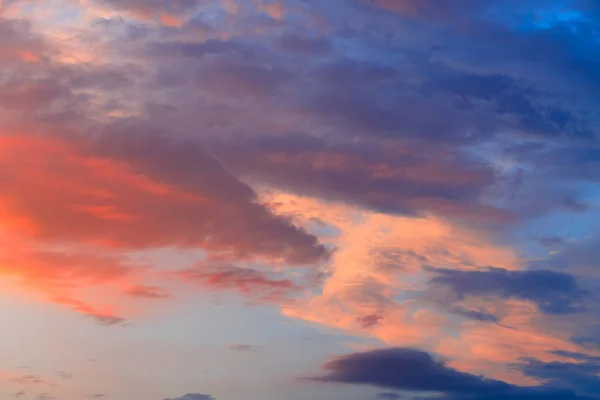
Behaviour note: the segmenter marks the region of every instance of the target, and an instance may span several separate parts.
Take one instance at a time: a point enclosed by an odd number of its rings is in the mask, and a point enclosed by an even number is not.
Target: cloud
[[[437,269],[429,269],[435,274],[430,283],[449,286],[459,298],[467,296],[495,296],[505,298],[516,298],[534,302],[543,313],[558,315],[580,312],[584,310],[581,304],[587,292],[580,289],[574,276],[565,273],[541,270],[537,271],[509,271],[497,268],[480,271],[464,271]]]
[[[600,372],[600,364],[599,359],[587,356],[579,357],[573,354],[568,354],[562,353],[562,355],[576,360],[576,362],[555,361],[551,362],[545,362],[534,359],[525,359],[523,364],[514,366],[520,369],[527,375],[545,381],[549,386],[566,387],[591,396],[597,395],[600,388],[600,379],[598,375]]]
[[[565,244],[565,239],[557,236],[551,236],[547,237],[543,237],[537,240],[544,246],[549,248],[553,248],[558,247],[564,244]]]
[[[260,350],[261,349],[259,346],[255,346],[242,344],[232,344],[234,345],[229,345],[228,348],[232,350],[246,352],[255,352]]]
[[[193,393],[189,393],[180,397],[174,398],[164,399],[167,400],[214,400],[216,399],[212,396],[204,394]]]
[[[500,319],[498,316],[488,312],[460,307],[453,307],[449,310],[453,313],[460,315],[483,322],[490,322],[499,323]]]
[[[104,325],[117,325],[124,322],[124,318],[117,316],[112,306],[96,305],[97,300],[89,299],[81,292],[96,287],[103,287],[107,294],[115,286],[131,284],[142,270],[140,265],[135,265],[127,256],[112,252],[104,252],[84,246],[53,245],[34,241],[20,235],[14,236],[0,234],[0,242],[4,246],[0,252],[0,274],[3,278],[14,279],[21,289],[31,293],[36,297],[41,294],[44,300],[66,307],[87,316]]]
[[[48,48],[47,44],[42,37],[31,32],[31,26],[26,20],[20,20],[4,18],[0,15],[0,35],[4,38],[0,47],[0,61],[5,65],[13,65],[32,63],[38,62],[44,55]]]
[[[362,327],[366,329],[374,326],[380,322],[384,317],[382,315],[372,314],[370,315],[369,315],[357,317],[357,321],[361,326]]]
[[[44,383],[48,383],[38,375],[25,375],[10,379],[9,381],[15,383],[31,385],[46,384]]]
[[[379,400],[398,400],[404,398],[401,395],[393,392],[381,392],[383,393],[378,393],[376,398]]]
[[[40,35],[34,27],[35,21],[0,18],[0,29],[6,38],[0,46],[0,99],[4,130],[0,138],[0,217],[3,227],[0,237],[2,243],[0,275],[18,280],[24,287],[42,293],[48,301],[68,307],[104,325],[120,325],[125,322],[124,300],[112,300],[110,305],[101,305],[86,293],[98,286],[130,295],[156,298],[166,294],[138,283],[152,273],[150,265],[137,265],[131,260],[132,252],[169,247],[204,250],[212,257],[313,266],[326,260],[329,252],[315,236],[275,214],[260,201],[255,191],[232,174],[195,140],[185,141],[164,132],[157,134],[151,123],[138,115],[125,122],[111,124],[105,113],[120,112],[123,116],[126,99],[117,92],[134,84],[139,68],[132,64],[113,63],[112,55],[100,64],[65,63],[63,56],[47,51],[61,33]],[[105,2],[104,5],[143,15],[150,8],[181,18],[197,5],[191,3]],[[106,131],[101,136],[87,133]],[[16,4],[12,15],[21,9]],[[19,66],[19,73],[9,70]]]
[[[80,300],[70,298],[59,297],[52,299],[54,303],[67,306],[76,312],[91,318],[101,325],[110,326],[123,325],[126,321],[125,319],[114,314],[109,310],[100,310],[93,307]]]
[[[596,356],[592,356],[585,354],[577,352],[568,351],[560,350],[555,350],[553,351],[549,351],[553,354],[559,355],[559,356],[580,361],[599,362],[600,362],[600,357]]]
[[[576,275],[593,276],[597,267],[598,245],[600,238],[595,231],[594,233],[588,236],[572,242],[564,246],[558,251],[543,259],[535,261],[531,263],[531,268],[537,270],[546,269],[560,271],[568,271]]]
[[[313,37],[292,33],[288,33],[280,38],[280,42],[279,45],[283,50],[296,53],[305,54],[311,56],[316,56],[330,54],[334,49],[330,41],[322,37]]]
[[[521,266],[518,257],[511,248],[497,242],[482,230],[470,229],[435,218],[415,218],[385,215],[312,198],[285,194],[279,194],[268,198],[282,214],[291,215],[298,221],[308,223],[314,219],[322,221],[329,236],[337,248],[331,259],[332,265],[320,291],[314,291],[306,297],[283,307],[283,313],[287,316],[343,330],[359,336],[373,337],[390,346],[409,346],[431,350],[452,360],[453,367],[520,384],[534,384],[533,380],[524,377],[518,371],[506,370],[505,364],[524,356],[552,359],[546,352],[547,346],[576,350],[569,342],[568,333],[536,323],[543,317],[565,318],[572,314],[555,316],[540,314],[533,303],[524,300],[478,297],[466,298],[461,301],[451,292],[448,297],[429,297],[429,282],[431,274],[425,267],[447,268],[451,266],[458,270],[487,270],[489,265],[502,265],[511,270],[519,270]],[[437,296],[445,291],[436,291]]]
[[[132,296],[149,299],[160,299],[169,298],[171,295],[160,288],[151,286],[136,286],[131,288],[126,293]]]
[[[253,138],[243,141],[215,144],[218,153],[230,168],[242,175],[302,194],[321,197],[366,207],[381,212],[413,215],[431,212],[438,214],[463,217],[472,216],[493,219],[509,219],[509,214],[496,209],[475,204],[475,200],[485,188],[494,182],[494,172],[490,166],[457,153],[409,145],[390,148],[364,143],[329,142],[325,139],[303,135],[288,135],[280,137]]]
[[[2,265],[0,272],[5,276],[19,278],[24,285],[43,290],[49,290],[90,285],[98,285],[112,281],[124,279],[135,270],[135,266],[127,259],[109,252],[104,253],[82,247],[65,251],[51,246],[45,247],[19,236],[1,235],[0,240],[4,247],[0,254]]]
[[[442,362],[435,359],[431,354],[418,350],[406,348],[386,348],[338,357],[324,365],[325,375],[310,379],[323,382],[333,382],[351,384],[361,384],[404,391],[429,393],[434,392],[442,393],[444,399],[500,400],[529,399],[537,398],[542,399],[582,399],[586,398],[566,390],[547,389],[543,387],[520,387],[496,380],[486,378],[462,372],[447,366]]]
[[[596,214],[598,95],[600,82],[596,27],[600,14],[591,1],[575,0],[556,8],[541,0],[466,0],[459,4],[438,0],[273,1],[231,2],[191,0],[87,0],[83,2],[42,2],[55,18],[37,10],[41,3],[14,4],[0,17],[0,117],[4,131],[0,137],[0,273],[47,299],[104,324],[120,325],[130,317],[127,304],[131,296],[157,298],[167,294],[153,285],[154,262],[139,263],[139,255],[165,248],[206,254],[176,282],[283,303],[283,314],[379,339],[389,345],[420,346],[448,358],[445,369],[478,383],[477,373],[515,384],[533,384],[567,354],[546,352],[554,347],[588,356],[567,362],[592,363],[597,334],[596,238],[574,241],[588,233]],[[510,388],[513,398],[574,398],[574,393]],[[564,243],[548,237],[542,240],[552,254],[523,237],[540,238],[540,230],[564,237]],[[445,394],[448,399],[500,399],[504,394]],[[548,378],[564,388],[583,378],[579,369],[571,379]],[[521,367],[505,368],[531,359],[527,377]],[[297,270],[294,265],[311,271],[301,279]],[[92,293],[101,287],[102,299]]]
[[[63,371],[58,371],[56,375],[63,379],[71,379],[75,376],[71,373],[70,373]]]
[[[315,237],[277,217],[257,202],[254,192],[225,171],[219,163],[198,147],[145,135],[127,138],[120,135],[107,137],[91,144],[55,138],[13,136],[0,138],[3,158],[0,163],[0,179],[3,183],[0,198],[13,219],[24,222],[10,226],[16,230],[30,229],[33,236],[42,240],[64,240],[96,244],[111,248],[144,249],[164,246],[193,247],[233,254],[241,258],[261,256],[280,258],[291,263],[314,263],[327,254]],[[33,187],[48,189],[44,197],[33,196]],[[16,162],[26,154],[28,162]],[[248,236],[246,229],[256,233]]]
[[[109,10],[114,10],[125,13],[127,16],[146,21],[151,21],[168,26],[180,26],[191,16],[196,8],[207,3],[207,0],[175,0],[167,2],[156,0],[145,1],[141,0],[94,0],[98,5],[106,7]]]
[[[180,272],[181,277],[187,281],[200,283],[203,287],[215,290],[233,290],[245,295],[252,297],[267,299],[281,300],[286,297],[298,293],[302,288],[291,279],[279,279],[269,276],[273,275],[267,272],[263,272],[253,269],[233,266],[229,267],[207,267],[199,266],[199,267]]]
[[[37,81],[31,81],[20,83],[10,82],[0,87],[0,105],[6,109],[26,109],[33,109],[47,105],[69,94],[63,87],[50,80],[39,80]]]
[[[374,385],[380,387],[403,390],[472,393],[501,393],[508,390],[511,386],[499,381],[486,379],[452,369],[437,361],[430,354],[418,350],[403,348],[390,348],[377,350],[340,357],[324,365],[325,375],[314,379],[319,381]]]

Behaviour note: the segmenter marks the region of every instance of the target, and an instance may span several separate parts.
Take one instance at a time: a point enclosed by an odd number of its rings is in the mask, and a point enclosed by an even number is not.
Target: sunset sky
[[[0,0],[0,400],[600,400],[600,0]]]

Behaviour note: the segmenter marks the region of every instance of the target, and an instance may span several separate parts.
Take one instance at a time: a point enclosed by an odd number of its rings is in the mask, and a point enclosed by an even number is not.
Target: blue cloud
[[[466,271],[430,268],[429,271],[434,273],[431,283],[450,287],[458,297],[473,296],[511,298],[533,301],[542,313],[554,315],[570,314],[586,310],[582,304],[587,293],[580,288],[575,277],[570,274],[546,270],[530,271],[510,271],[498,268],[490,268],[486,270]]]

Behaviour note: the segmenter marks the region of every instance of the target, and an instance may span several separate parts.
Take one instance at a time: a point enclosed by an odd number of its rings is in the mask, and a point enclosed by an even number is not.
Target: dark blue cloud
[[[546,270],[530,271],[510,271],[498,268],[491,268],[487,270],[465,271],[429,268],[429,270],[435,274],[430,283],[449,286],[459,298],[467,296],[486,296],[506,298],[515,298],[534,302],[542,313],[556,315],[567,314],[584,311],[582,303],[587,293],[580,288],[574,276],[570,274]]]
[[[569,388],[588,395],[598,395],[600,392],[600,360],[596,357],[592,357],[582,354],[573,353],[555,352],[555,354],[576,359],[576,362],[545,362],[534,359],[525,359],[524,364],[519,367],[525,375],[544,380],[548,386]]]
[[[469,395],[453,395],[438,397],[438,399],[445,400],[593,400],[598,398],[596,397],[589,397],[584,395],[580,395],[570,390],[546,388],[530,389],[532,388],[521,388],[511,392],[499,394]]]
[[[461,315],[465,317],[483,322],[487,322],[500,323],[500,317],[491,313],[479,310],[468,309],[460,307],[452,307],[449,311],[455,314]]]
[[[577,352],[566,351],[560,350],[553,350],[555,351],[550,351],[551,354],[554,354],[562,357],[575,359],[576,360],[582,361],[595,362],[600,363],[600,357],[592,356],[585,354]]]
[[[574,335],[569,339],[574,343],[587,348],[596,350],[600,349],[600,329],[596,329],[595,331],[589,332],[585,334],[580,334]]]
[[[510,385],[500,381],[486,379],[447,367],[444,363],[436,360],[428,353],[417,350],[405,348],[388,348],[361,353],[357,353],[337,358],[324,365],[325,375],[312,379],[324,382],[334,382],[372,385],[384,388],[421,391],[472,393],[502,392],[510,389]]]
[[[539,399],[548,400],[589,399],[567,388],[553,387],[520,387],[495,380],[458,371],[437,360],[430,354],[419,350],[404,348],[387,348],[342,356],[324,364],[325,375],[311,379],[317,381],[367,385],[402,391],[430,393],[435,392],[442,394],[442,399],[453,400],[530,400]],[[386,393],[383,398],[399,398]]]

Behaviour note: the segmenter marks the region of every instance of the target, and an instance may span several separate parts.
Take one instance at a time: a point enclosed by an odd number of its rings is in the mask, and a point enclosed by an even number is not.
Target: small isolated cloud
[[[92,394],[87,396],[88,398],[95,399],[101,399],[106,397],[106,395],[104,394],[102,394],[98,393],[100,394]]]
[[[276,278],[273,273],[265,272],[253,269],[233,266],[225,267],[210,267],[206,268],[201,266],[181,272],[181,275],[185,280],[198,283],[207,288],[223,290],[233,290],[245,295],[252,297],[257,297],[263,299],[274,299],[279,300],[293,294],[298,293],[301,289],[293,280],[285,278]]]
[[[487,322],[500,323],[500,317],[491,313],[485,311],[463,308],[465,307],[457,307],[459,306],[450,308],[450,312],[459,315],[463,316],[470,319],[477,320],[483,322]]]
[[[259,346],[255,346],[243,344],[232,344],[227,347],[231,350],[246,352],[256,352],[260,350],[261,349]]]
[[[22,376],[21,376],[9,379],[9,382],[21,384],[34,385],[43,384],[47,383],[45,380],[40,377],[40,375],[24,375]]]
[[[164,399],[165,400],[216,400],[213,396],[205,394],[190,393],[184,395],[180,397]]]
[[[122,325],[127,321],[123,318],[115,315],[108,311],[102,311],[94,308],[80,300],[68,298],[56,298],[53,302],[68,306],[75,311],[81,314],[89,317],[93,319],[99,324],[109,326]]]
[[[71,379],[75,376],[71,373],[70,373],[62,371],[58,371],[57,374],[57,376],[63,379]]]
[[[162,299],[171,297],[171,295],[162,289],[158,287],[150,286],[144,286],[140,285],[131,288],[127,291],[127,295],[128,294],[135,297],[150,299]]]
[[[49,393],[41,393],[34,397],[33,400],[54,400],[57,398],[55,397]]]

